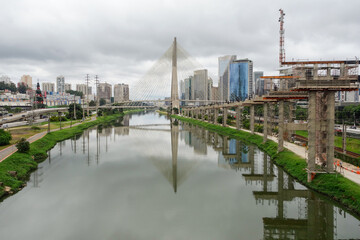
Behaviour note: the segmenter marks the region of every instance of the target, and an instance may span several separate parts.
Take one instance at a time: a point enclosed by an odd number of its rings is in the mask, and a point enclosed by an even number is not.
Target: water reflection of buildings
[[[242,174],[248,184],[262,185],[261,191],[252,191],[257,203],[264,205],[264,201],[269,205],[275,205],[277,209],[275,217],[263,217],[264,235],[264,239],[309,239],[307,240],[333,239],[337,238],[337,214],[332,203],[328,202],[294,181],[295,180],[280,169],[275,167],[269,157],[265,154],[263,154],[253,146],[247,146],[239,141],[222,136],[205,130],[203,131],[194,126],[184,123],[183,128],[189,131],[194,132],[197,138],[201,138],[219,152],[218,165],[224,168],[229,168],[247,172]],[[298,205],[297,209],[297,213],[287,213],[287,205]],[[192,143],[185,138],[185,142]],[[344,211],[339,209],[340,214]]]
[[[191,131],[188,131],[187,127],[184,123],[182,126],[185,131],[182,131],[180,135],[180,139],[185,141],[185,144],[190,146],[194,148],[194,153],[198,154],[199,155],[207,155],[207,145],[205,141],[204,142],[203,134],[205,131],[203,128],[197,127],[192,128]]]

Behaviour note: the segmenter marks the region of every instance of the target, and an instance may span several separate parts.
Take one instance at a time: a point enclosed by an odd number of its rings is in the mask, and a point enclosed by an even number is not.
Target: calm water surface
[[[49,153],[49,157],[32,175],[27,187],[17,194],[0,203],[0,239],[8,240],[17,239],[47,239],[52,240],[73,239],[230,239],[360,239],[360,221],[340,208],[301,185],[271,163],[267,155],[254,146],[249,146],[235,140],[226,138],[197,127],[182,123],[170,125],[170,121],[154,113],[130,115],[110,126],[102,126],[87,130],[84,134],[57,144]]]

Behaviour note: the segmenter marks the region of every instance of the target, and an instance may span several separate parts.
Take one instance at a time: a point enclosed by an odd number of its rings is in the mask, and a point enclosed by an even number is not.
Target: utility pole
[[[96,117],[98,117],[98,113],[99,101],[98,91],[99,81],[98,75],[95,75],[95,79],[96,91],[97,91],[96,96]]]
[[[86,94],[87,108],[87,114],[89,117],[89,101],[88,94],[89,80],[90,82],[89,78],[89,74],[86,75],[86,81],[85,79],[86,83]]]
[[[76,120],[76,95],[74,95],[74,120]]]

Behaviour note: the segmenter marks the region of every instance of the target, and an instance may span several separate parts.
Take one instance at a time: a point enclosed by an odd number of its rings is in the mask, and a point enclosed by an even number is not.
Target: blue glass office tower
[[[230,101],[243,101],[247,99],[251,98],[253,91],[253,86],[252,88],[253,82],[252,61],[251,61],[247,59],[243,60],[237,60],[230,64],[230,88],[229,86]]]

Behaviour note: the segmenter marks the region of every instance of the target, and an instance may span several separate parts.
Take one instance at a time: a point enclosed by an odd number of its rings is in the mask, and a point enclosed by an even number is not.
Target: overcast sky
[[[147,0],[35,0],[0,0],[0,27],[1,31],[0,44],[0,75],[7,75],[16,83],[24,73],[31,75],[34,83],[38,78],[40,82],[55,81],[57,75],[64,75],[66,83],[83,83],[86,74],[99,75],[101,81],[111,83],[130,83],[140,79],[151,66],[170,46],[175,35],[180,45],[211,72],[213,76],[217,75],[218,56],[234,54],[241,58],[248,58],[254,61],[254,70],[261,70],[268,74],[274,74],[278,65],[279,39],[279,7],[285,10],[285,39],[286,59],[344,59],[360,57],[360,1],[310,0],[257,1],[229,0],[179,0],[175,1]]]

